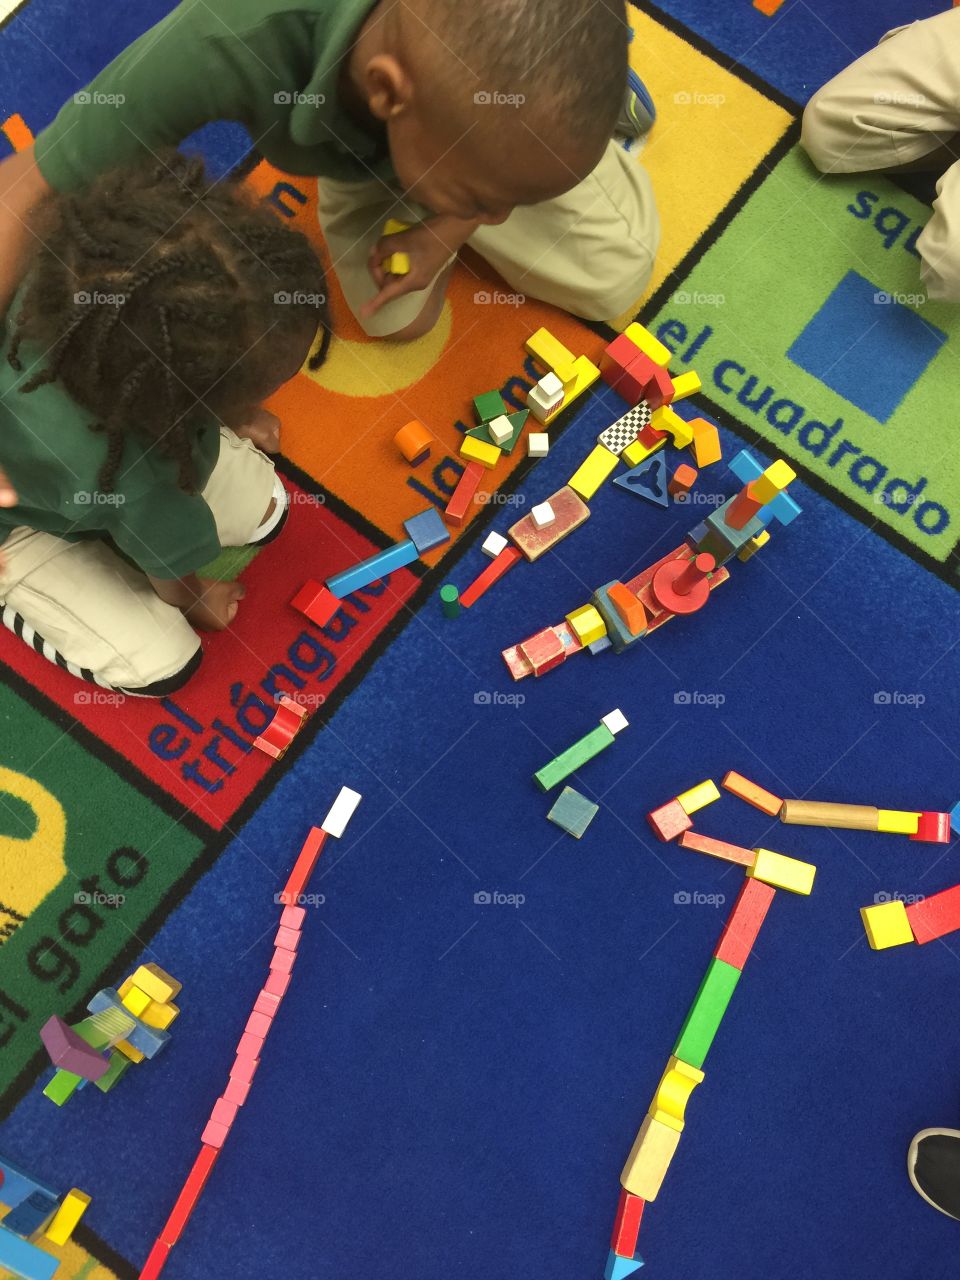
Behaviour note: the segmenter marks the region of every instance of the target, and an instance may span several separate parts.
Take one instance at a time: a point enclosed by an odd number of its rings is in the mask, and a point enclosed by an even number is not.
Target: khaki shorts
[[[480,228],[467,243],[495,268],[514,292],[548,302],[585,319],[605,321],[617,317],[639,299],[651,275],[661,233],[649,176],[633,155],[612,141],[594,172],[567,194],[539,205],[518,207],[503,225]],[[319,179],[319,219],[336,274],[354,316],[378,291],[369,271],[368,257],[389,217],[412,223],[430,216],[423,208],[405,201],[382,182],[348,183]],[[384,336],[403,330],[417,318],[430,298],[432,286],[388,303],[374,317],[359,321],[371,336]]]
[[[71,541],[20,526],[0,546],[5,566],[0,572],[0,618],[37,651],[73,674],[104,686],[160,697],[183,684],[200,662],[200,647],[197,635],[180,610],[160,600],[145,575],[117,554],[107,543],[96,540]],[[273,497],[281,507],[286,500],[272,462],[249,442],[222,428],[219,457],[203,495],[215,519],[222,547],[243,547],[266,535],[261,523]]]

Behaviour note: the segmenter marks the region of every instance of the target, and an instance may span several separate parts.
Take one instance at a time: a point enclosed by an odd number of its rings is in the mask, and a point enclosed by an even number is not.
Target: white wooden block
[[[495,532],[491,532],[487,537],[482,544],[481,549],[483,553],[493,559],[500,555],[502,551],[509,547],[508,539],[499,533]]]
[[[610,713],[603,717],[601,721],[613,734],[617,734],[628,726],[629,722],[619,709],[615,709]]]
[[[528,436],[528,456],[538,458],[547,456],[549,451],[549,437],[547,433],[535,432],[531,432]]]
[[[494,443],[502,447],[512,439],[514,432],[514,427],[504,414],[487,423],[487,431]]]
[[[556,373],[551,372],[542,377],[537,385],[545,397],[552,399],[556,399],[563,396],[563,383]]]
[[[548,373],[528,392],[528,407],[535,418],[543,424],[549,415],[562,405],[564,397],[564,389],[562,381],[555,373]]]
[[[343,787],[321,826],[321,830],[334,837],[341,837],[349,821],[362,798],[360,794],[347,787]]]
[[[552,506],[548,501],[533,507],[531,511],[531,515],[534,525],[539,529],[543,528],[553,523],[556,518],[554,510]]]

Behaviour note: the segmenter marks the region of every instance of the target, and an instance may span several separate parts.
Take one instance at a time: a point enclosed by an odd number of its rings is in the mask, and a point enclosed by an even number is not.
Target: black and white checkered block
[[[651,422],[652,414],[649,404],[645,401],[641,401],[621,418],[599,435],[598,442],[611,451],[619,454],[635,441],[640,432]]]

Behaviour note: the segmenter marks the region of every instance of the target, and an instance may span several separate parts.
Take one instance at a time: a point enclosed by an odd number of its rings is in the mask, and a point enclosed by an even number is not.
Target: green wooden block
[[[504,445],[496,445],[506,454],[510,454],[520,439],[529,414],[529,410],[523,410],[516,413],[506,415],[514,429],[513,435]],[[467,431],[466,435],[490,444],[496,444],[488,431],[488,422]]]
[[[533,778],[544,792],[550,790],[614,742],[615,736],[605,725],[601,724],[535,773]]]
[[[457,587],[452,584],[446,584],[440,588],[440,597],[443,610],[446,617],[450,618],[454,618],[459,615],[461,607],[459,601],[459,592]]]
[[[61,1069],[56,1071],[54,1075],[43,1090],[43,1094],[57,1105],[61,1106],[72,1097],[82,1082],[82,1077]]]
[[[598,812],[600,807],[572,788],[566,786],[547,815],[548,819],[576,838],[580,839]]]
[[[741,975],[740,970],[722,960],[712,959],[672,1051],[673,1055],[695,1068],[701,1068]]]
[[[507,413],[507,409],[500,393],[496,391],[491,391],[474,398],[474,404],[478,422],[482,424]]]
[[[133,1064],[131,1060],[118,1051],[112,1051],[110,1060],[110,1064],[106,1073],[98,1080],[93,1082],[98,1089],[105,1093],[109,1092],[119,1081]]]
[[[102,1050],[112,1047],[118,1039],[123,1039],[133,1030],[136,1024],[132,1018],[126,1019],[118,1010],[106,1010],[101,1013],[88,1016],[72,1028],[85,1042],[95,1049]]]

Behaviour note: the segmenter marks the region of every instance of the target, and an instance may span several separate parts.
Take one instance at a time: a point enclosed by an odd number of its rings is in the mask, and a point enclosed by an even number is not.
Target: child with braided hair
[[[85,679],[132,694],[162,697],[185,684],[203,657],[196,629],[223,629],[235,619],[243,588],[197,575],[224,547],[266,543],[280,531],[286,514],[286,494],[266,453],[279,449],[279,423],[258,405],[300,370],[319,336],[321,359],[327,331],[323,269],[309,243],[232,182],[209,183],[202,162],[169,152],[140,165],[101,175],[82,191],[51,196],[37,209],[34,224],[38,247],[6,319],[0,363],[0,428],[4,466],[19,496],[19,506],[0,509],[0,616],[5,625],[58,665]]]

